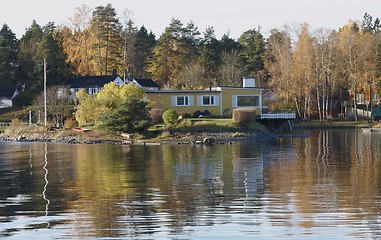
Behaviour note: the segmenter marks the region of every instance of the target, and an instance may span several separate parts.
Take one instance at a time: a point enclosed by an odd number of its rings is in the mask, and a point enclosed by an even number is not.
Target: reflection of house
[[[207,111],[212,115],[218,116],[227,115],[235,108],[255,108],[257,115],[260,115],[262,107],[262,88],[256,88],[253,79],[245,79],[243,87],[218,87],[205,90],[166,90],[146,91],[148,99],[152,101],[155,108],[169,109],[173,109],[180,113],[180,112],[184,112],[192,114],[198,111],[203,112]]]
[[[13,100],[19,93],[19,91],[17,89],[13,90],[9,88],[3,87],[1,87],[0,90],[0,108],[5,108],[12,107],[13,105]]]

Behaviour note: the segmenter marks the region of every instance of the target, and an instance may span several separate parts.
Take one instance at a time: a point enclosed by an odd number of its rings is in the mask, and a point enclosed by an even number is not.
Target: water
[[[327,239],[381,238],[381,170],[380,161],[381,133],[364,133],[354,130],[332,130],[328,131],[311,131],[309,138],[289,138],[257,141],[230,145],[217,145],[209,147],[174,145],[150,146],[88,145],[77,145],[46,143],[0,143],[0,238],[9,239],[254,239],[278,238],[301,239]]]

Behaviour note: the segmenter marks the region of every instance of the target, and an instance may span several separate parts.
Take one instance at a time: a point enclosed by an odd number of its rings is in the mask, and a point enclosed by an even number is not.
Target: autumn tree
[[[311,111],[311,93],[313,85],[314,78],[313,65],[314,67],[313,46],[313,40],[310,34],[307,24],[302,24],[296,47],[293,56],[292,70],[293,76],[292,75],[293,93],[294,103],[295,103],[299,117],[304,121],[309,120]]]
[[[118,106],[128,98],[133,97],[143,99],[145,93],[144,89],[137,87],[131,83],[118,86],[113,82],[112,82],[105,85],[103,89],[93,96],[88,95],[85,91],[82,90],[77,93],[76,96],[79,102],[76,113],[76,119],[80,125],[96,124],[100,123],[102,117],[113,112]]]
[[[87,5],[83,4],[75,9],[75,12],[73,17],[69,19],[72,24],[59,30],[62,35],[62,42],[65,52],[67,55],[67,62],[73,66],[73,73],[76,74],[86,75],[89,74],[95,74],[94,67],[92,60],[92,55],[91,48],[92,42],[90,24],[92,11]]]
[[[291,80],[292,78],[290,69],[292,64],[292,53],[291,40],[289,34],[285,31],[281,31],[277,29],[272,29],[266,43],[266,48],[264,54],[264,64],[269,76],[269,85],[274,91],[282,102],[288,103],[293,100],[291,98],[292,89]]]

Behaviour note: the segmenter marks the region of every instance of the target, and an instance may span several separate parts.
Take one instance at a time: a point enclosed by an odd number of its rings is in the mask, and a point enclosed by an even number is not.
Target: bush
[[[102,117],[102,121],[103,123],[99,126],[103,129],[111,133],[132,133],[143,132],[148,129],[151,124],[151,119],[149,115],[149,110],[146,102],[137,97],[133,96],[126,99],[119,107],[109,114]]]
[[[190,113],[186,112],[183,112],[179,113],[179,115],[180,116],[184,119],[185,118],[191,118],[192,116]]]
[[[162,118],[163,120],[165,125],[169,125],[177,123],[179,116],[177,112],[173,109],[170,109],[166,110],[163,114]]]
[[[69,118],[65,120],[64,123],[63,127],[66,129],[69,129],[78,127],[78,123],[75,119],[71,118]]]
[[[149,112],[150,116],[152,120],[152,124],[158,124],[162,122],[163,120],[162,118],[164,110],[162,109],[151,109]]]
[[[250,123],[255,121],[256,116],[255,111],[256,113],[256,109],[250,108],[237,108],[239,109],[234,109],[233,112],[232,117],[234,121],[241,125],[244,124]]]

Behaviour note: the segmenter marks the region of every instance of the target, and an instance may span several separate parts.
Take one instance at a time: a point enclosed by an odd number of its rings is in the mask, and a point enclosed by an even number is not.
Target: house
[[[244,79],[243,87],[218,87],[205,90],[146,90],[147,98],[151,101],[154,108],[161,108],[165,110],[169,109],[173,109],[179,113],[188,113],[192,115],[196,113],[207,113],[216,116],[225,116],[230,115],[233,109],[238,108],[255,108],[257,116],[261,114],[262,106],[262,93],[263,89],[255,87],[255,82],[251,79]]]
[[[146,89],[146,91],[155,91],[159,89],[159,88],[158,84],[151,79],[133,79],[129,82],[131,82],[135,85],[139,87],[142,87]]]
[[[85,89],[88,94],[93,96],[102,89],[103,89],[104,85],[109,84],[107,83],[114,82],[118,86],[124,84],[126,84],[130,82],[139,87],[145,88],[147,90],[154,91],[159,89],[159,87],[153,80],[149,79],[140,79],[124,80],[118,75],[117,75],[115,71],[113,75],[103,76],[76,76],[68,80],[66,83],[70,88],[70,94],[74,100],[75,96],[75,93],[81,90],[81,89]]]
[[[12,89],[4,87],[0,87],[0,108],[8,108],[13,106],[13,100],[19,93],[20,92],[16,89]]]
[[[93,96],[94,95],[103,88],[105,84],[112,82],[116,82],[114,83],[119,86],[119,85],[124,84],[124,80],[118,75],[109,75],[105,76],[76,76],[70,79],[66,82],[66,85],[69,85],[70,89],[70,94],[74,99],[75,97],[75,93],[83,89],[85,89],[88,94]]]

